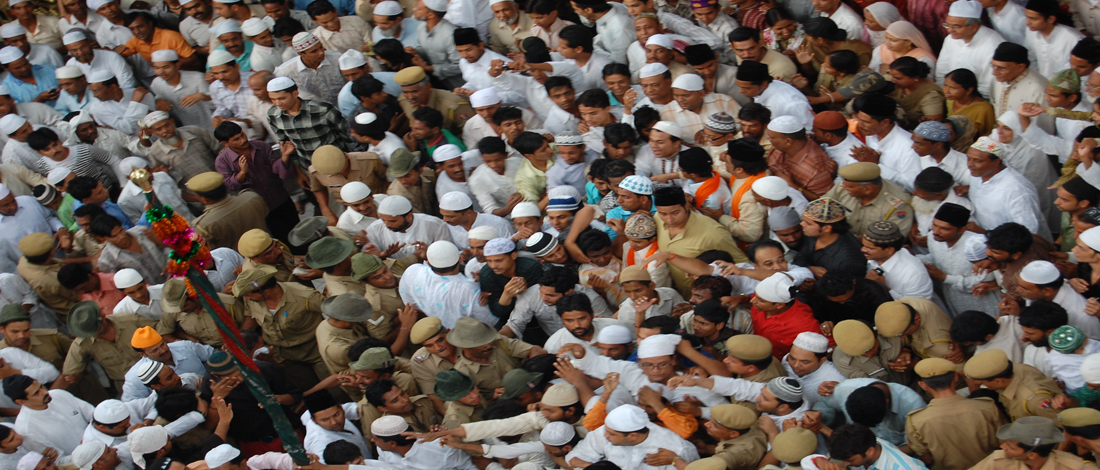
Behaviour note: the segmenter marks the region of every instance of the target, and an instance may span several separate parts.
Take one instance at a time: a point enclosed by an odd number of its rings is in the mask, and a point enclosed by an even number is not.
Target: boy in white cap
[[[63,41],[65,48],[71,56],[66,65],[79,67],[85,77],[89,77],[94,70],[106,70],[112,73],[118,79],[121,86],[128,88],[134,87],[136,82],[131,67],[123,57],[114,51],[93,48],[91,38],[87,32],[79,30],[74,30],[65,34]],[[64,82],[61,83],[64,89]]]
[[[351,91],[353,82],[363,77],[370,72],[367,62],[363,55],[363,53],[355,49],[349,49],[342,54],[339,59],[339,68],[342,75],[347,81],[341,89],[338,96],[338,106],[342,115],[346,118],[352,118],[361,104],[360,99]]]
[[[478,469],[466,452],[444,446],[436,442],[419,442],[413,437],[407,437],[401,434],[410,430],[409,425],[402,416],[388,415],[374,420],[370,425],[371,441],[379,450],[379,461],[407,468],[425,469],[432,468],[441,468],[461,470],[474,470]]]
[[[724,112],[730,115],[736,115],[741,107],[731,97],[718,93],[709,93],[705,90],[703,78],[695,74],[683,74],[672,82],[673,100],[662,111],[662,119],[676,122],[681,128],[680,137],[690,144],[696,143],[699,136],[698,142],[702,143],[701,133],[706,121],[712,114]]]
[[[259,18],[251,18],[241,23],[241,28],[244,35],[253,45],[250,57],[250,63],[252,71],[262,71],[273,72],[276,67],[296,56],[295,51],[284,43],[273,36],[269,25]],[[202,0],[191,0],[200,2]]]
[[[343,185],[340,190],[340,196],[348,208],[340,216],[336,225],[352,236],[358,247],[369,243],[366,233],[367,228],[378,219],[378,209],[376,203],[385,198],[385,195],[373,195],[371,189],[364,183],[357,181],[352,181]]]
[[[334,5],[327,1],[310,3],[306,10],[310,17],[318,25],[311,33],[318,38],[326,50],[341,54],[348,50],[360,50],[370,34],[370,26],[361,18],[357,16],[341,16]]]
[[[151,84],[151,89],[157,98],[157,110],[170,111],[186,126],[192,126],[212,130],[211,122],[214,106],[211,102],[209,86],[201,72],[179,70],[180,56],[174,49],[152,51],[152,64],[157,76]]]
[[[414,265],[407,268],[401,278],[399,285],[399,292],[405,305],[413,305],[424,311],[426,315],[440,318],[445,327],[453,328],[458,317],[471,317],[485,323],[494,325],[499,321],[490,311],[488,307],[481,304],[481,290],[477,283],[462,276],[454,276],[461,273],[460,251],[451,241],[442,240],[432,243],[427,250],[427,262]]]
[[[61,90],[54,107],[58,112],[67,115],[72,112],[80,111],[89,105],[93,96],[88,87],[88,83],[83,71],[79,67],[73,66],[64,66],[58,68],[55,72]]]
[[[494,120],[495,113],[504,106],[502,96],[496,87],[492,86],[474,91],[469,96],[470,105],[477,115],[471,117],[466,123],[462,130],[463,141],[468,149],[475,149],[484,137],[502,137],[505,132],[501,127],[505,122],[515,118],[499,119],[502,123],[498,124]],[[520,112],[524,130],[531,129],[536,129],[542,126],[541,122],[533,112],[526,108],[517,108]]]
[[[22,25],[17,22],[11,22],[0,27],[0,35],[5,45],[16,47],[21,50],[32,64],[60,67],[64,64],[62,57],[54,48],[49,45],[38,43],[31,43],[28,39],[28,32]]]
[[[138,121],[143,118],[152,110],[156,109],[152,93],[144,88],[122,88],[118,79],[109,70],[95,70],[88,76],[89,88],[97,99],[88,106],[87,110],[99,125],[107,126],[133,136],[138,136],[141,126]]]
[[[5,46],[0,51],[0,63],[6,67],[9,73],[0,84],[4,85],[9,91],[11,96],[20,102],[38,102],[53,106],[60,91],[55,74],[55,67],[50,65],[36,65],[28,61],[22,50],[14,46]]]
[[[404,47],[418,48],[419,44],[417,31],[419,22],[413,17],[406,18],[401,4],[392,0],[388,0],[374,4],[372,13],[374,26],[371,32],[371,41],[376,42],[389,38],[398,39]]]
[[[453,241],[463,250],[469,248],[468,235],[469,231],[476,227],[483,226],[488,226],[492,227],[505,238],[511,237],[514,232],[510,223],[503,218],[490,214],[481,213],[477,211],[473,201],[465,192],[453,191],[443,195],[440,199],[439,206],[442,220],[447,223]]]
[[[139,272],[130,268],[125,268],[115,273],[115,286],[126,296],[116,304],[113,313],[132,313],[159,321],[162,314],[160,299],[163,285],[148,285],[144,280]]]
[[[1030,262],[1019,272],[1017,284],[1015,293],[1029,302],[1040,300],[1051,301],[1063,307],[1067,312],[1070,325],[1080,328],[1089,338],[1100,339],[1100,328],[1095,319],[1085,312],[1088,300],[1074,290],[1054,264],[1048,261],[1039,260]]]
[[[978,79],[978,92],[988,97],[995,80],[992,73],[991,59],[998,45],[1006,40],[1000,34],[981,24],[982,13],[983,9],[982,4],[975,0],[964,0],[952,3],[944,23],[949,33],[949,37],[945,38],[937,59],[935,82],[942,86],[947,73],[959,68],[965,68],[973,72]]]
[[[379,219],[370,225],[367,230],[367,237],[373,247],[369,250],[376,250],[379,256],[385,258],[400,258],[415,254],[418,245],[426,245],[439,240],[451,241],[451,235],[446,223],[434,216],[412,212],[412,204],[404,196],[387,196],[378,206]]]
[[[676,464],[685,465],[699,458],[699,454],[695,446],[672,431],[651,423],[644,410],[634,405],[622,405],[609,412],[602,427],[588,434],[564,459],[572,465],[586,466],[602,460],[607,460],[623,468],[633,468],[643,462],[654,468],[680,468]]]
[[[639,152],[635,162],[637,174],[649,174],[652,183],[662,183],[679,184],[681,179],[681,169],[679,163],[680,152],[688,149],[681,137],[683,133],[679,125],[674,122],[661,120],[654,124],[651,129],[649,139],[650,152]]]

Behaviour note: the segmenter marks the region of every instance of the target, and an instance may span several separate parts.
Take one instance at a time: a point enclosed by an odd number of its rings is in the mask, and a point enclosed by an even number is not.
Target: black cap
[[[751,82],[759,82],[768,81],[772,78],[769,74],[768,65],[755,61],[746,60],[742,62],[738,68],[736,75],[736,80]]]
[[[806,35],[836,41],[844,41],[847,37],[847,33],[838,27],[836,23],[832,19],[824,17],[813,18],[803,24],[803,28]]]
[[[1009,42],[1002,42],[996,49],[992,58],[995,61],[1017,63],[1021,63],[1026,65],[1030,65],[1030,61],[1028,57],[1028,50],[1023,46]]]
[[[727,145],[727,153],[732,160],[746,163],[763,162],[766,151],[755,138],[748,137],[729,141]]]
[[[863,112],[869,115],[879,117],[887,117],[893,119],[896,114],[897,102],[892,98],[888,96],[875,93],[869,93],[858,96],[852,105],[855,112]]]
[[[1029,0],[1026,4],[1025,9],[1034,11],[1040,13],[1044,19],[1053,16],[1058,17],[1061,13],[1058,2],[1050,0]]]
[[[303,401],[305,402],[307,410],[312,414],[334,407],[339,406],[331,393],[326,390],[321,390],[308,395],[303,396]]]
[[[1071,55],[1075,56],[1081,59],[1085,60],[1091,64],[1095,64],[1100,63],[1100,42],[1091,37],[1085,37],[1079,41],[1071,51]]]
[[[453,35],[455,46],[472,45],[470,44],[476,45],[482,42],[482,41],[476,29],[472,28],[458,28],[454,30]]]
[[[7,396],[14,402],[16,398],[25,399],[26,389],[32,385],[34,381],[34,379],[28,376],[20,374],[15,374],[4,378],[0,384],[2,387],[6,396]]]
[[[525,61],[529,63],[544,63],[552,60],[546,44],[541,38],[530,36],[521,41],[521,46],[524,51]]]
[[[965,227],[968,223],[971,213],[969,209],[957,204],[944,202],[946,203],[941,204],[934,217],[934,218],[948,223],[957,228]]]
[[[702,65],[716,59],[715,53],[710,47],[705,44],[696,44],[694,45],[690,45],[685,48],[684,53],[686,59],[690,65],[695,66]]]
[[[686,199],[685,194],[682,188],[677,186],[675,187],[664,187],[656,189],[653,195],[655,206],[665,206],[686,205]]]
[[[713,175],[713,159],[707,151],[698,147],[692,147],[679,153],[679,165],[684,172],[699,175]]]
[[[952,175],[946,171],[938,167],[933,166],[922,170],[916,177],[914,181],[914,187],[919,190],[934,194],[943,192],[948,190],[955,184]]]

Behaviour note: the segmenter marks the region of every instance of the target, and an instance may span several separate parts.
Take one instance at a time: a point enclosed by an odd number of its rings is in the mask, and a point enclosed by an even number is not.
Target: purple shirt
[[[261,196],[270,210],[276,208],[285,202],[289,197],[282,180],[295,177],[295,170],[292,164],[284,163],[281,158],[273,153],[269,144],[259,141],[250,141],[251,153],[251,161],[247,175],[244,180],[238,180],[237,176],[241,169],[238,161],[240,154],[227,147],[216,157],[215,166],[218,172],[224,176],[224,182],[228,190],[236,192],[245,189],[251,189]]]

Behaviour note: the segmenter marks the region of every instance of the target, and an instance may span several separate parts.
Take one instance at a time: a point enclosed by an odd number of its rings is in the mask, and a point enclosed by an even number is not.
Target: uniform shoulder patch
[[[430,353],[427,353],[422,355],[416,356],[412,360],[418,363],[422,363],[427,360],[430,356]]]

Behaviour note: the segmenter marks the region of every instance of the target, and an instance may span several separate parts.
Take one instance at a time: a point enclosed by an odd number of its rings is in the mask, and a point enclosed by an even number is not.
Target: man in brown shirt
[[[493,399],[495,390],[502,387],[503,376],[509,371],[518,367],[523,360],[546,353],[543,348],[500,335],[489,325],[470,317],[461,317],[455,322],[455,327],[447,336],[448,342],[461,350],[454,368],[472,378],[485,401]]]
[[[83,301],[75,304],[68,314],[68,326],[70,331],[76,338],[70,347],[62,369],[62,377],[58,379],[74,383],[79,382],[84,374],[87,365],[92,359],[101,365],[117,391],[121,391],[126,373],[142,356],[131,345],[131,340],[136,330],[144,326],[152,326],[156,324],[155,320],[133,314],[117,314],[101,317],[99,305],[93,301]]]
[[[329,200],[334,197],[340,205],[348,205],[340,196],[340,190],[347,182],[360,181],[367,185],[373,193],[383,193],[386,186],[386,167],[377,154],[370,152],[362,152],[346,153],[333,145],[325,145],[314,151],[309,169],[310,189],[317,199],[323,215],[335,224],[337,217],[331,210]]]
[[[815,200],[830,190],[836,175],[837,165],[817,143],[809,138],[803,125],[795,116],[780,116],[775,118],[768,124],[766,132],[773,147],[767,158],[768,166],[772,173],[782,178],[792,187],[799,191],[809,200]]]

